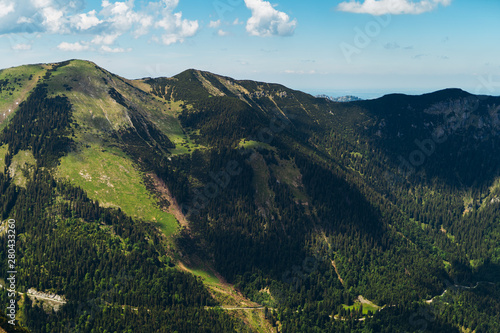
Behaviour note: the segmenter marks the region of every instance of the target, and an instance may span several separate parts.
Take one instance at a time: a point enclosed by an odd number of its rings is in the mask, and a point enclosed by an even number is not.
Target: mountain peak
[[[421,96],[431,96],[439,98],[451,98],[468,97],[472,95],[472,94],[459,88],[448,88],[441,90],[430,93],[424,94]]]

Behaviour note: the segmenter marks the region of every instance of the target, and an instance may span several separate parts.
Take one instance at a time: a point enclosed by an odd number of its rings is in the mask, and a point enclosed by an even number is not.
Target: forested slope
[[[32,288],[65,296],[66,302],[56,313],[23,295],[18,319],[35,332],[95,331],[190,332],[260,331],[265,332],[385,332],[429,330],[435,332],[496,332],[500,326],[500,252],[498,143],[500,98],[477,96],[453,89],[420,96],[390,95],[377,100],[337,103],[274,84],[238,80],[192,69],[170,78],[123,79],[89,62],[75,60],[57,64],[35,66],[30,93],[2,124],[1,148],[4,166],[1,179],[3,220],[16,219],[19,292]],[[0,245],[2,272],[6,272],[6,237]]]

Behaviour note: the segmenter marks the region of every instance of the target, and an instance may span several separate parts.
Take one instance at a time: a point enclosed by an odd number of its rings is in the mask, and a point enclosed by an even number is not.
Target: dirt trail
[[[198,257],[190,258],[189,264],[212,274],[219,280],[218,283],[205,283],[214,298],[220,299],[222,294],[221,307],[225,309],[232,310],[245,309],[249,310],[254,309],[265,309],[262,305],[252,301],[244,296],[242,293],[235,289],[233,285],[228,283],[215,269],[208,264],[201,261]],[[187,267],[185,262],[180,262],[179,260],[178,265],[180,269],[195,275],[191,269]]]
[[[237,318],[241,319],[246,325],[255,329],[255,332],[268,333],[275,332],[269,321],[266,320],[264,311],[265,307],[246,298],[245,296],[235,289],[233,285],[229,284],[213,269],[206,264],[201,266],[204,270],[212,272],[219,280],[219,283],[205,283],[205,285],[213,296],[221,305],[213,307],[204,307],[207,309],[221,309],[225,311],[230,311]],[[180,269],[193,274],[193,272],[183,263],[179,261],[178,265]]]
[[[466,290],[476,289],[479,285],[483,283],[488,284],[494,285],[494,283],[486,281],[478,281],[474,287],[472,287],[455,284],[451,286],[444,290],[444,292],[440,295],[435,296],[430,299],[425,301],[427,304],[431,304],[436,298],[444,296],[448,291],[450,289],[468,289]]]
[[[187,272],[196,276],[195,272],[188,267],[195,267],[196,270],[200,269],[206,272],[210,273],[218,279],[218,283],[208,282],[204,283],[214,298],[223,304],[219,308],[229,311],[235,311],[235,315],[242,320],[249,326],[253,327],[260,332],[274,332],[272,326],[264,317],[264,311],[265,307],[248,299],[241,293],[235,289],[233,285],[229,284],[209,263],[205,262],[196,256],[185,257],[177,264],[180,270]],[[147,175],[153,182],[155,189],[161,194],[162,198],[168,200],[170,204],[168,211],[176,218],[180,225],[184,227],[189,231],[189,224],[180,207],[164,182],[155,173],[148,173]],[[237,313],[238,309],[243,311],[247,314]]]
[[[224,305],[219,307],[225,310],[265,310],[265,308],[264,306],[254,307],[236,307]],[[215,308],[213,307],[208,307],[211,308]],[[271,309],[270,307],[269,309]]]
[[[339,280],[344,287],[344,282],[339,273],[338,269],[334,260],[331,260],[332,265],[334,268]]]

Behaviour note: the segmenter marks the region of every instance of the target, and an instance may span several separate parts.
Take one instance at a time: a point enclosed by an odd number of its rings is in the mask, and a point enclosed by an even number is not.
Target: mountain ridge
[[[177,74],[170,76],[161,76],[155,77],[147,76],[140,78],[126,78],[114,73],[112,74],[130,82],[138,81],[142,81],[150,79],[171,79],[183,74],[187,73],[200,72],[205,74],[212,75],[222,78],[240,82],[254,82],[258,84],[267,84],[279,86],[287,89],[304,93],[314,97],[312,94],[296,89],[289,88],[283,84],[277,82],[273,83],[261,81],[257,81],[248,79],[235,79],[227,75],[222,75],[214,73],[210,71],[202,70],[194,68],[189,68]],[[460,88],[449,88],[444,88],[425,93],[417,94],[391,93],[386,94],[376,99],[379,99],[386,96],[397,95],[410,97],[411,96],[421,96],[432,95],[440,93],[451,93],[460,94],[465,93],[465,95],[474,95]],[[28,66],[40,66],[50,64],[59,64],[56,62],[52,63],[41,63],[27,64],[20,66],[16,66],[0,69],[0,72],[7,70]],[[89,60],[79,59],[75,58],[59,62],[60,63],[75,61],[83,61],[98,67],[104,70],[104,69],[94,62]],[[477,95],[482,96],[497,97],[492,95]]]
[[[18,220],[22,240],[19,254],[24,265],[19,277],[21,290],[31,288],[64,296],[69,302],[55,315],[35,304],[26,305],[24,324],[37,333],[51,324],[57,331],[94,329],[155,331],[166,325],[168,331],[191,332],[210,329],[222,332],[378,331],[381,327],[390,331],[417,331],[413,314],[431,310],[437,320],[426,323],[431,331],[489,330],[500,313],[498,270],[500,259],[498,218],[500,165],[496,152],[499,129],[500,99],[492,96],[475,96],[454,88],[417,96],[393,94],[375,100],[335,103],[278,84],[240,80],[193,69],[186,70],[171,78],[123,79],[88,61],[73,60],[60,63],[16,68],[0,72],[0,81],[9,79],[0,95],[19,105],[2,121],[0,187],[2,191],[1,216]],[[456,285],[473,285],[480,281],[493,282],[468,290],[442,293],[454,278]],[[370,312],[360,306],[360,299],[371,305]],[[46,252],[50,260],[36,254]],[[425,301],[433,298],[432,309]]]

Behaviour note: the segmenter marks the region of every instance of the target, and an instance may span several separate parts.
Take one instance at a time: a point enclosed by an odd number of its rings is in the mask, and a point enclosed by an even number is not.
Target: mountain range
[[[349,95],[338,97],[333,97],[326,95],[322,94],[322,95],[315,96],[318,98],[324,98],[334,102],[350,102],[363,100],[360,98],[355,96]]]
[[[418,96],[391,94],[378,99],[340,103],[270,83],[234,79],[192,68],[172,77],[127,80],[85,60],[72,60],[59,63],[28,65],[0,71],[0,177],[2,223],[0,236],[0,300],[5,310],[10,301],[6,277],[10,276],[8,223],[15,220],[16,322],[34,332],[500,332],[500,97],[473,95],[459,89],[448,89]],[[15,329],[2,321],[4,331]]]

